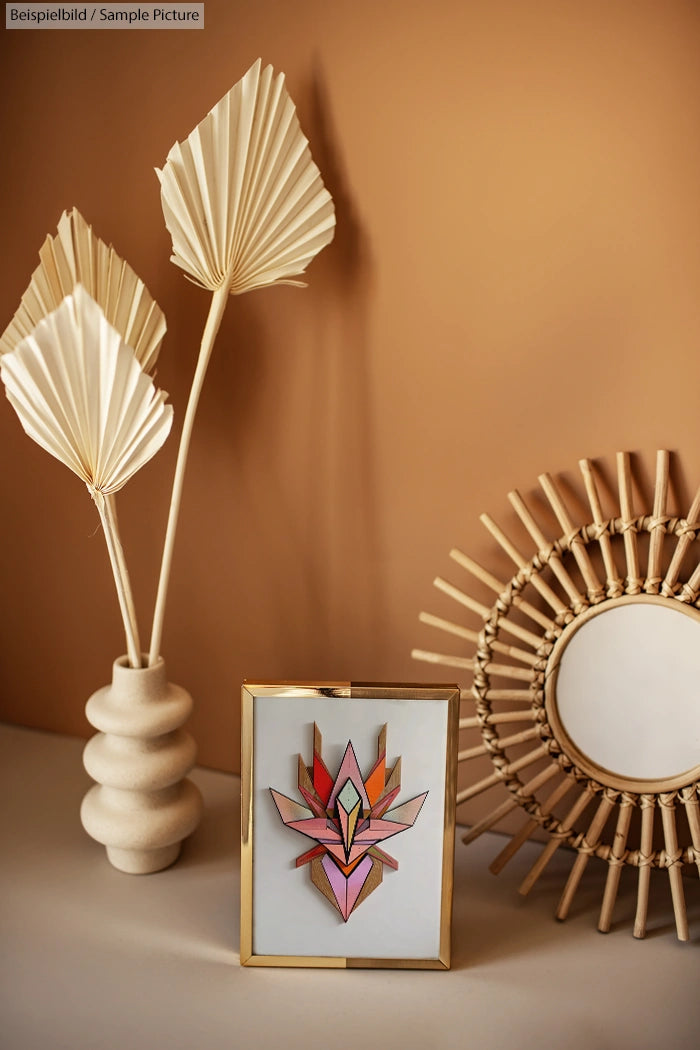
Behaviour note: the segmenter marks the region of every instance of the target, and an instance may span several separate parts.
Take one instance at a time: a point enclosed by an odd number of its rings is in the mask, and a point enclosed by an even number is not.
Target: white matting
[[[447,721],[448,706],[445,700],[343,699],[257,696],[254,702],[254,760],[253,833],[254,853],[253,950],[256,955],[306,955],[375,958],[387,957],[433,959],[439,957],[440,935]],[[377,759],[377,737],[383,725],[387,724],[387,768],[401,756],[402,789],[393,806],[429,792],[413,828],[379,844],[399,862],[399,872],[384,868],[382,884],[345,923],[311,882],[309,867],[295,868],[295,858],[313,846],[315,842],[284,826],[269,791],[270,787],[303,804],[297,789],[297,754],[301,754],[307,766],[312,764],[314,720],[323,736],[323,757],[332,775],[336,775],[350,738],[363,775],[367,775]]]

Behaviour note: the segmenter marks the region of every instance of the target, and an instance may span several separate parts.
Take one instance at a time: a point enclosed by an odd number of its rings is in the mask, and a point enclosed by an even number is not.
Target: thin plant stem
[[[168,587],[176,532],[188,454],[196,412],[207,369],[215,341],[229,297],[230,281],[228,277],[214,293],[202,337],[198,360],[190,392],[181,434],[176,464],[154,613],[149,654],[149,666],[153,665],[159,657]]]
[[[138,667],[142,665],[143,657],[140,646],[139,634],[137,617],[124,550],[121,542],[119,524],[117,514],[115,494],[106,494],[105,499],[106,509],[109,516],[112,533],[116,539],[115,550],[121,579],[125,582],[124,595],[127,608],[129,622],[133,625],[133,631],[136,642],[139,662]]]
[[[142,661],[138,629],[130,583],[123,552],[113,502],[110,497],[98,492],[93,494],[94,499],[101,521],[105,537],[114,578],[122,617],[126,635],[128,659],[131,667],[138,668],[142,666]]]

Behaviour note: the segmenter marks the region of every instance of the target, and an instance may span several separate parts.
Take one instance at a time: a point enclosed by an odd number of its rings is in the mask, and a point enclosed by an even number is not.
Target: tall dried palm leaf
[[[213,293],[181,436],[154,617],[149,662],[158,659],[173,548],[187,456],[197,406],[210,356],[229,296],[278,283],[299,284],[291,278],[303,273],[311,259],[334,238],[335,214],[332,199],[323,182],[297,118],[295,107],[285,88],[282,73],[275,77],[271,66],[262,69],[259,59],[182,143],[174,144],[159,175],[164,217],[173,242],[172,260],[195,282]]]
[[[155,454],[167,437],[172,423],[172,408],[165,404],[166,396],[143,371],[135,355],[108,321],[97,304],[79,284],[57,309],[45,317],[28,336],[0,358],[0,376],[25,432],[84,481],[96,504],[104,528],[125,627],[131,665],[140,666],[141,658],[135,614],[111,497]]]
[[[285,88],[283,73],[275,77],[271,65],[262,70],[260,59],[218,103],[182,144],[176,143],[169,152],[164,169],[158,172],[165,220],[173,241],[172,261],[201,286],[213,291],[223,286],[233,294],[277,283],[295,283],[291,278],[303,272],[311,259],[334,238],[335,216],[332,199],[311,156],[308,143],[299,126],[294,105]]]
[[[76,208],[64,213],[59,221],[56,235],[47,237],[39,252],[40,263],[34,272],[15,315],[0,339],[0,354],[10,353],[21,340],[30,335],[42,319],[57,308],[79,283],[99,305],[107,321],[114,327],[134,353],[145,372],[153,371],[166,329],[165,317],[143,283],[130,266],[113,249],[97,237]]]

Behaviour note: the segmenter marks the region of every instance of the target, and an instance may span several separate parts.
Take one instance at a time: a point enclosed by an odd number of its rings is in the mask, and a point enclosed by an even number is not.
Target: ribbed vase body
[[[131,668],[124,657],[114,662],[112,683],[93,694],[87,702],[86,717],[99,732],[86,744],[83,756],[85,769],[96,782],[83,799],[81,819],[86,832],[105,846],[109,861],[118,869],[135,875],[159,871],[175,862],[180,852],[182,842],[199,824],[202,806],[199,790],[186,778],[195,763],[196,749],[193,738],[182,728],[192,709],[192,699],[185,690],[168,682],[162,658],[152,667]]]

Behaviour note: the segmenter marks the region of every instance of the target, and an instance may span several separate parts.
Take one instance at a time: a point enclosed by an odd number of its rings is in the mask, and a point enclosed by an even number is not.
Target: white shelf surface
[[[635,942],[631,930],[635,901],[635,871],[624,871],[612,932],[602,936],[595,927],[607,868],[595,858],[589,863],[568,920],[559,924],[552,916],[574,855],[561,849],[526,900],[516,890],[542,846],[527,844],[497,879],[487,869],[505,840],[490,833],[468,847],[457,845],[453,932],[453,968],[449,971],[346,971],[245,968],[239,967],[239,779],[199,768],[193,775],[205,798],[205,818],[173,868],[151,876],[128,876],[111,868],[101,848],[83,832],[77,811],[90,782],[80,765],[83,741],[6,725],[0,728],[0,760],[2,855],[0,866],[0,1047],[5,1050],[232,1050],[242,1047],[345,1050],[372,1045],[383,1050],[501,1050],[681,1050],[698,1047],[700,1027],[700,881],[685,879],[692,942],[677,942],[665,872],[654,872],[647,939]]]

